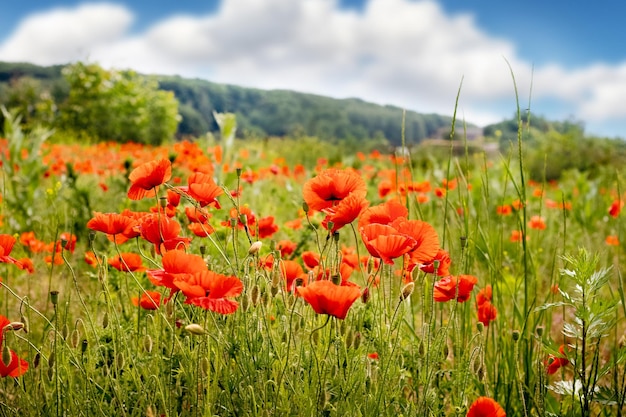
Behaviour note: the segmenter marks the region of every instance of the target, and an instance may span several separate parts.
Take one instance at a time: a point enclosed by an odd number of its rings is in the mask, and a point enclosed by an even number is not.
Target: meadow
[[[426,148],[351,151],[312,139],[235,140],[230,134],[164,145],[47,143],[45,132],[23,132],[14,124],[0,143],[2,159],[0,245],[0,344],[0,416],[451,416],[621,416],[626,414],[626,310],[622,266],[626,236],[621,213],[626,198],[618,167],[607,166],[592,176],[571,170],[556,181],[533,181],[527,176],[523,132],[511,141],[510,151],[495,155],[469,151],[458,155],[445,148],[437,158]]]

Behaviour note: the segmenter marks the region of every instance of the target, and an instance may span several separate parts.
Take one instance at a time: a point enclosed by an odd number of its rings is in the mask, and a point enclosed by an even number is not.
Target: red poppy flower
[[[140,224],[141,237],[153,244],[154,244],[157,254],[161,254],[162,252],[179,248],[184,247],[190,243],[191,238],[178,237],[181,231],[180,225],[174,220],[162,215],[155,214],[151,214],[143,218]]]
[[[540,216],[536,215],[532,216],[528,224],[528,226],[532,229],[545,230],[546,226],[544,218]]]
[[[163,269],[157,270],[147,270],[146,272],[148,277],[153,284],[159,286],[164,286],[175,290],[179,290],[173,283],[174,278],[187,277],[190,275],[207,269],[206,263],[201,256],[193,254],[188,254],[181,250],[172,250],[165,253],[162,258],[162,263]]]
[[[336,285],[326,279],[319,281],[315,281],[303,287],[297,287],[296,290],[301,297],[312,307],[317,314],[326,314],[344,320],[348,311],[352,305],[361,295],[361,289],[357,286],[342,286]]]
[[[303,187],[303,198],[311,210],[320,211],[334,206],[340,201],[347,197],[351,193],[356,193],[364,198],[368,190],[366,184],[362,177],[354,171],[349,170],[331,169],[326,169],[313,178],[307,181]]]
[[[214,233],[215,229],[208,223],[202,223],[196,222],[188,225],[188,229],[196,236],[201,237],[206,237],[213,233]]]
[[[363,241],[369,253],[374,257],[379,258],[387,264],[394,264],[393,259],[402,256],[415,248],[417,244],[416,240],[412,237],[399,231],[393,227],[377,223],[372,223],[360,229],[360,233]]]
[[[116,213],[105,213],[95,212],[94,217],[87,222],[87,227],[92,230],[104,233],[108,236],[110,236],[113,241],[119,244],[123,243],[131,237],[137,236],[134,227],[138,224],[136,219],[132,217]]]
[[[569,364],[569,361],[566,356],[565,351],[565,345],[560,345],[558,350],[559,350],[560,355],[549,355],[547,359],[546,359],[544,363],[546,367],[546,372],[549,374],[553,374],[557,372],[560,368]]]
[[[490,322],[496,319],[497,315],[497,309],[490,301],[486,301],[477,305],[477,309],[478,321],[482,323],[486,326],[488,326]]]
[[[131,186],[128,192],[128,197],[132,200],[140,200],[146,197],[154,196],[158,186],[170,180],[172,175],[172,169],[171,162],[167,159],[160,159],[162,160],[151,161],[140,165],[130,173],[129,178],[131,182]]]
[[[408,210],[398,199],[392,199],[382,204],[366,208],[361,214],[359,221],[359,229],[369,224],[376,223],[387,225],[391,224],[396,218],[406,218],[408,215]]]
[[[261,238],[266,238],[270,237],[277,232],[279,228],[274,222],[274,216],[270,216],[259,219],[256,227],[251,230],[253,236],[256,236],[256,229],[258,229],[258,238],[263,239]]]
[[[215,183],[212,176],[208,174],[200,172],[194,172],[188,179],[188,186],[186,190],[189,195],[200,204],[201,208],[211,204],[216,208],[221,208],[220,204],[217,197],[224,193],[223,189]]]
[[[133,305],[138,306],[146,310],[157,310],[161,303],[161,294],[156,291],[146,291],[139,297],[132,297],[131,301],[132,301]]]
[[[329,221],[333,223],[331,233],[335,232],[344,226],[353,222],[360,214],[364,209],[368,207],[369,203],[361,193],[350,193],[347,197],[334,206],[323,210],[326,216],[322,224],[327,230]]]
[[[618,200],[614,200],[611,205],[609,209],[609,215],[615,218],[619,216],[621,210],[624,206],[624,201]]]
[[[28,370],[29,366],[28,362],[23,359],[19,358],[16,353],[12,350],[10,350],[11,361],[6,366],[2,360],[0,360],[0,376],[5,377],[9,376],[14,378],[22,375]]]
[[[487,285],[477,293],[476,300],[477,304],[480,305],[486,302],[488,302],[492,300],[492,289],[491,285]]]
[[[504,410],[494,399],[482,396],[476,399],[471,405],[468,410],[467,417],[506,417],[506,414]]]
[[[18,261],[14,257],[9,256],[11,252],[16,241],[16,238],[10,235],[6,234],[0,234],[0,263],[7,263],[18,264]]]
[[[451,264],[451,260],[448,252],[443,249],[439,249],[437,253],[433,259],[428,262],[424,263],[419,267],[423,272],[430,273],[435,273],[439,276],[445,276],[449,275],[449,268]],[[437,271],[434,270],[435,266],[435,261],[439,261],[439,265]]]
[[[455,299],[459,302],[463,302],[467,301],[474,286],[477,282],[477,278],[470,275],[461,275],[457,276],[446,276],[434,284],[434,300],[438,302],[446,302]]]
[[[238,303],[230,298],[240,295],[243,290],[243,284],[236,276],[227,276],[206,270],[201,272],[193,274],[187,279],[174,278],[174,285],[180,289],[187,297],[186,302],[221,314],[232,314],[238,309]]]
[[[420,265],[433,259],[437,254],[440,248],[438,235],[433,226],[426,222],[418,220],[407,220],[403,218],[397,218],[392,222],[391,226],[414,239],[416,243],[415,247],[408,252],[409,260],[409,265]]]
[[[109,265],[120,271],[129,272],[142,271],[146,269],[142,264],[142,259],[138,254],[134,253],[122,253],[108,260]]]
[[[292,255],[295,251],[297,247],[297,243],[289,240],[281,240],[276,243],[276,248],[280,253],[282,258],[286,258]]]
[[[281,260],[279,263],[279,269],[284,280],[285,280],[286,288],[289,292],[293,290],[293,283],[297,278],[301,278],[306,282],[307,275],[301,265],[295,261],[291,260]]]
[[[320,261],[320,257],[318,253],[310,251],[306,251],[301,254],[302,261],[303,259],[304,264],[308,269],[312,269],[319,265]]]
[[[29,366],[28,362],[18,357],[15,351],[9,350],[11,359],[7,365],[1,358],[0,361],[0,377],[5,377],[9,376],[14,378],[23,375],[27,371]],[[0,347],[4,347],[4,343],[3,345],[5,327],[10,324],[10,320],[0,314]]]

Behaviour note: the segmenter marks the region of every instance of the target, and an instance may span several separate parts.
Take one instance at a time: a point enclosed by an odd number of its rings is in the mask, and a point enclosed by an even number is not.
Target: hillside
[[[212,112],[231,112],[237,114],[239,134],[261,136],[314,136],[327,140],[384,138],[394,145],[400,145],[403,110],[398,107],[377,105],[358,99],[337,99],[285,90],[263,90],[215,83],[199,79],[189,79],[176,76],[155,76],[159,83],[159,88],[173,92],[180,103],[179,110],[182,118],[178,128],[178,136],[197,136],[217,129]],[[37,80],[42,89],[49,92],[56,102],[62,102],[67,93],[67,86],[61,74],[62,65],[43,67],[25,63],[0,63],[0,103],[7,102],[8,86],[18,78],[27,77]],[[406,144],[414,144],[436,135],[438,131],[451,125],[451,117],[434,114],[422,114],[407,110],[405,124]]]

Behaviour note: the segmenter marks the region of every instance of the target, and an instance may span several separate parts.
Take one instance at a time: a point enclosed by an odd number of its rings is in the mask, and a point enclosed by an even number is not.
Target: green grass
[[[174,415],[199,416],[283,416],[464,415],[477,396],[494,397],[509,416],[592,415],[621,416],[626,396],[625,343],[626,316],[621,268],[625,245],[607,246],[604,239],[611,234],[624,239],[622,216],[610,217],[607,209],[621,194],[618,170],[592,178],[571,171],[557,183],[528,183],[517,152],[493,158],[480,154],[425,160],[428,149],[413,149],[414,160],[392,160],[391,155],[357,157],[317,142],[286,140],[234,142],[219,164],[211,152],[213,143],[198,143],[195,154],[172,148],[117,149],[119,163],[99,173],[97,168],[113,157],[97,158],[103,150],[83,149],[96,168],[93,174],[76,170],[45,176],[47,164],[15,160],[10,170],[3,158],[1,233],[15,235],[32,230],[39,240],[52,244],[63,231],[77,235],[76,251],[62,250],[62,264],[50,266],[43,259],[49,252],[30,249],[17,242],[10,256],[32,258],[36,273],[30,274],[9,263],[1,263],[0,314],[27,324],[28,331],[5,331],[4,343],[31,364],[24,376],[0,378],[0,415],[143,416]],[[411,217],[433,225],[452,260],[451,273],[475,275],[479,280],[468,302],[434,302],[432,294],[437,277],[418,271],[413,273],[414,290],[409,297],[401,297],[404,285],[397,273],[403,263],[353,271],[350,280],[364,288],[370,279],[379,278],[379,286],[370,286],[368,301],[356,300],[344,321],[318,314],[300,297],[284,290],[278,267],[265,268],[258,262],[271,253],[278,259],[275,242],[286,238],[299,244],[291,257],[299,262],[302,251],[322,252],[330,268],[339,268],[342,246],[368,255],[356,227],[345,226],[336,236],[328,236],[319,213],[302,217],[302,184],[331,163],[345,170],[355,166],[366,181],[371,206],[399,195],[395,192],[381,199],[377,186],[387,177],[396,181],[395,191],[406,174],[412,182],[429,182],[432,190],[410,192],[402,197]],[[220,197],[222,209],[209,208],[215,232],[208,238],[194,238],[186,251],[203,257],[212,271],[237,277],[245,284],[236,313],[224,316],[186,303],[180,292],[158,310],[148,311],[134,306],[130,300],[144,289],[159,290],[167,298],[170,290],[154,287],[143,272],[120,272],[106,262],[121,252],[140,253],[147,269],[160,269],[161,257],[142,238],[116,245],[85,227],[93,212],[145,211],[159,203],[154,199],[129,201],[126,159],[147,160],[174,155],[174,174],[184,186],[194,160],[201,157],[214,164],[215,176],[226,191],[243,190],[232,198]],[[248,254],[250,242],[259,239],[229,225],[232,207],[240,211],[246,205],[260,218],[273,215],[280,231],[263,241],[259,254]],[[486,327],[477,322],[476,293],[491,284],[498,317]],[[564,343],[570,364],[549,376],[545,361]],[[509,205],[526,196],[526,204],[507,215],[496,214],[498,206]],[[238,176],[236,167],[258,173],[260,178],[250,185]],[[94,268],[84,263],[83,254],[93,249],[102,262]],[[191,236],[182,207],[175,214],[185,236]],[[527,227],[534,215],[545,218],[545,231]],[[441,198],[435,191],[445,179],[457,181]],[[521,230],[527,241],[510,242],[511,232]],[[292,230],[285,222],[301,217],[302,229]],[[295,165],[303,163],[304,175],[293,175]],[[185,330],[190,323],[200,325],[202,332]],[[583,390],[572,390],[576,380]],[[181,198],[181,207],[193,204]],[[420,193],[429,199],[419,203]]]

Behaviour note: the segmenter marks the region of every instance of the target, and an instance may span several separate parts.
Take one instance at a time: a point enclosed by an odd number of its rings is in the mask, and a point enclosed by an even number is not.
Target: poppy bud
[[[105,312],[103,317],[102,324],[103,328],[107,328],[109,323],[109,319],[108,312]]]
[[[260,288],[258,285],[254,285],[251,290],[250,296],[252,304],[255,306],[259,303],[260,299]]]
[[[52,364],[54,362],[49,362],[49,366],[47,370],[47,376],[49,381],[53,381],[52,380],[54,376],[54,368]]]
[[[248,254],[253,255],[257,254],[260,250],[262,246],[262,242],[261,241],[260,241],[253,242],[248,251]]]
[[[149,353],[152,351],[153,347],[153,341],[150,335],[146,335],[144,338],[143,343],[144,350],[148,353]]]
[[[12,322],[5,326],[6,327],[2,330],[7,331],[12,331],[10,330],[16,331],[22,329],[24,326],[25,325],[21,322]]]
[[[194,323],[185,326],[185,330],[189,332],[194,335],[203,335],[206,333],[203,327],[198,324]]]
[[[476,325],[477,331],[480,333],[482,333],[484,329],[484,323],[480,322],[479,321]]]
[[[241,214],[239,217],[239,222],[240,222],[245,225],[247,224],[247,215],[245,214]],[[232,226],[235,227],[236,225],[236,224]]]
[[[35,355],[33,362],[33,368],[37,369],[40,363],[41,357],[41,356],[40,352],[37,352]]]
[[[123,354],[120,351],[116,357],[116,365],[118,369],[120,369],[124,367],[125,362]]]
[[[404,301],[405,300],[411,295],[414,290],[415,285],[414,282],[409,282],[402,288],[400,297],[400,301]]]
[[[21,315],[20,320],[23,324],[23,328],[21,329],[25,332],[23,333],[28,333],[29,329],[29,323],[27,318],[23,315]]]
[[[80,332],[77,330],[79,329],[74,329],[71,334],[70,341],[70,343],[73,348],[77,348],[78,345],[80,340]]]
[[[361,296],[361,299],[363,303],[367,303],[370,297],[369,289],[370,288],[366,287],[363,292]]]
[[[347,333],[346,336],[345,340],[346,348],[350,348],[354,342],[354,334],[351,328]]]
[[[242,309],[244,312],[248,310],[250,304],[250,300],[249,297],[243,297],[241,300],[241,305]]]
[[[513,341],[517,342],[519,340],[520,336],[520,331],[518,330],[513,330],[512,335],[512,337]]]
[[[354,337],[354,341],[353,343],[354,349],[358,349],[360,347],[361,339],[361,333],[357,331]]]
[[[12,356],[11,351],[7,345],[5,345],[2,350],[2,361],[5,367],[8,367],[12,360]]]
[[[206,357],[202,357],[200,360],[200,371],[202,376],[205,377],[208,375],[210,365],[208,360]]]
[[[279,289],[278,286],[271,286],[270,290],[272,297],[275,297],[278,293]]]
[[[263,291],[261,294],[260,300],[263,305],[267,307],[268,306],[271,304],[271,300],[270,293],[266,291]]]
[[[69,328],[66,322],[62,328],[61,335],[63,339],[63,340],[67,340],[67,338],[69,334]]]
[[[464,249],[466,247],[467,243],[467,237],[465,236],[461,236],[460,238],[461,248]]]
[[[83,353],[84,354],[87,349],[88,345],[88,343],[87,339],[83,339],[81,345],[81,353]]]
[[[302,203],[302,208],[305,213],[308,213],[309,211],[309,207],[307,203],[305,202]]]

